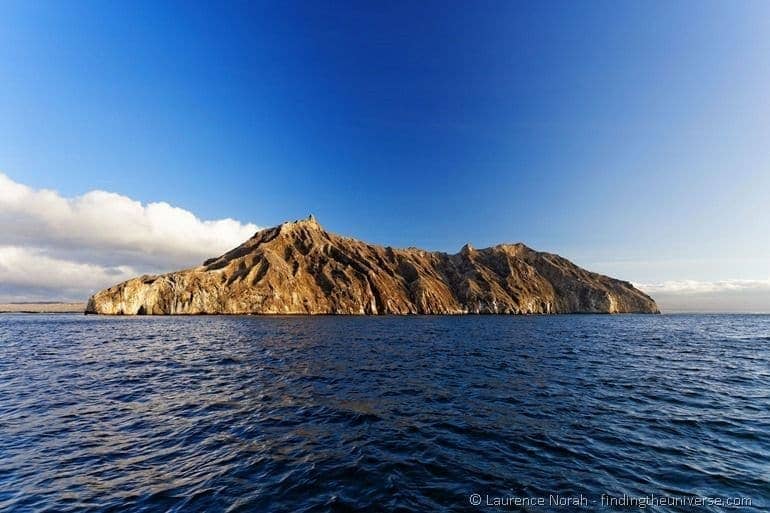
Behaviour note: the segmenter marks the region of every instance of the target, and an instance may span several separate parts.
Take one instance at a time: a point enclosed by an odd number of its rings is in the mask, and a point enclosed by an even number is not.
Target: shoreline
[[[50,313],[84,313],[86,306],[85,302],[27,302],[23,303],[0,303],[0,314],[5,313],[27,313],[31,314]]]

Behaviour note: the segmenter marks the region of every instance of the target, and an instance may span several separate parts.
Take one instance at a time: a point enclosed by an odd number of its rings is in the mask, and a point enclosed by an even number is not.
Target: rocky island
[[[659,313],[655,301],[629,283],[584,270],[559,255],[536,251],[520,243],[476,249],[467,244],[456,255],[413,248],[401,249],[378,246],[327,232],[312,216],[305,219],[262,230],[238,247],[197,267],[161,275],[146,275],[129,280],[95,294],[88,301],[86,313],[123,315],[210,314],[545,314],[568,313]]]

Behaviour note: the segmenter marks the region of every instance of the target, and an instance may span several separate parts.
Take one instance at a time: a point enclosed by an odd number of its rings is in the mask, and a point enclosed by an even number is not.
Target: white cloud
[[[727,280],[710,282],[706,281],[684,280],[680,281],[667,281],[655,284],[633,284],[638,288],[649,294],[676,294],[680,295],[746,291],[761,291],[765,290],[770,292],[770,280]]]
[[[9,246],[2,246],[0,250],[0,283],[7,286],[36,289],[58,289],[97,288],[106,283],[116,283],[130,278],[139,274],[135,268],[128,266],[109,267],[54,258],[39,250]]]
[[[201,220],[189,211],[162,202],[145,204],[119,194],[97,190],[72,198],[63,197],[56,191],[32,188],[14,181],[0,172],[0,300],[26,299],[39,296],[38,292],[72,294],[65,299],[82,299],[92,292],[137,274],[172,270],[197,265],[207,258],[218,255],[236,246],[253,235],[259,228],[253,224],[245,224],[232,219]]]
[[[634,284],[639,288],[653,297],[663,312],[770,312],[770,280],[740,280],[704,281],[685,280],[683,281],[669,281],[653,284]]]

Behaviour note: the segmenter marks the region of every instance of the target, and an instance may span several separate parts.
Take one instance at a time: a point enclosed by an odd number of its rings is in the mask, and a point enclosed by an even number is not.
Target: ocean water
[[[770,509],[770,316],[730,315],[471,317],[237,317],[113,318],[72,315],[0,315],[0,511],[259,511],[735,511],[758,512]]]

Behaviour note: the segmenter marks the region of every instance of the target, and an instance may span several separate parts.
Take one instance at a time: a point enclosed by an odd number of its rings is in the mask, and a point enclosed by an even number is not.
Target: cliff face
[[[521,244],[505,244],[478,250],[467,245],[455,255],[412,248],[400,249],[378,246],[328,233],[312,217],[260,231],[242,245],[217,258],[210,259],[198,267],[168,274],[138,277],[97,293],[88,302],[86,313],[113,314],[458,314],[471,313],[520,314],[531,313],[658,313],[658,308],[652,299],[628,283],[587,271],[554,254],[537,252]]]

